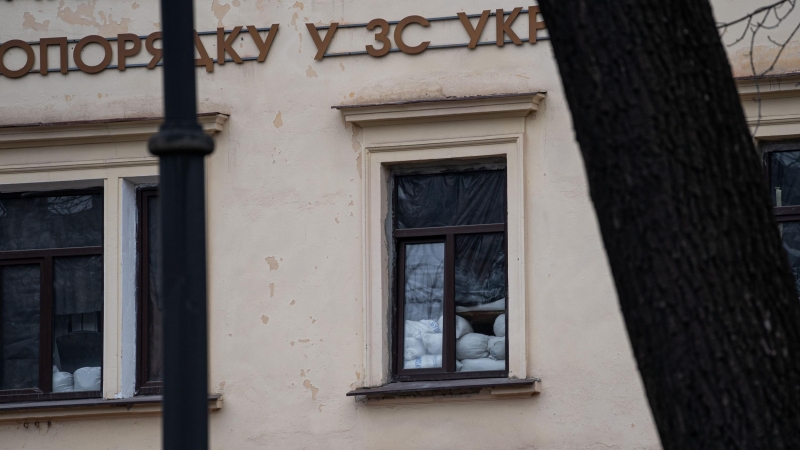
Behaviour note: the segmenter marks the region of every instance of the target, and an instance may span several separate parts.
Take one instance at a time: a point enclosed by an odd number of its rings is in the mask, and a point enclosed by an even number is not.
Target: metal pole
[[[204,157],[213,151],[213,140],[203,133],[197,122],[194,50],[193,0],[161,0],[165,120],[159,132],[149,140],[149,150],[160,158],[160,185],[162,265],[161,294],[164,302],[163,321],[164,379],[163,448],[170,450],[208,450],[207,367],[207,327]]]

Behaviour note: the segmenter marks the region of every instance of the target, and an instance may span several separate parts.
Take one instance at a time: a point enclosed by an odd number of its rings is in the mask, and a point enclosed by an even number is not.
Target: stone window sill
[[[124,399],[104,399],[100,398],[17,403],[0,404],[0,423],[22,423],[57,420],[92,419],[96,418],[101,419],[109,418],[155,416],[162,414],[162,395],[148,395]],[[222,394],[209,394],[208,399],[209,412],[220,410],[222,406]]]
[[[346,395],[369,401],[376,400],[399,399],[427,399],[445,396],[458,396],[490,398],[530,397],[541,392],[541,380],[537,378],[521,379],[493,378],[485,379],[471,379],[436,381],[402,382],[396,382],[373,388],[361,388],[350,391]]]

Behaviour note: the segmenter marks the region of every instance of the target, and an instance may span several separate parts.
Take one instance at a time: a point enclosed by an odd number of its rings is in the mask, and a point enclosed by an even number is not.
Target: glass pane
[[[427,243],[425,244],[409,244],[405,246],[404,287],[404,362],[404,369],[425,369],[442,367],[442,326],[444,271],[444,243]]]
[[[0,299],[2,306],[2,373],[0,373],[0,390],[32,388],[39,388],[39,364],[40,296],[40,265],[0,266]]]
[[[798,294],[800,295],[800,222],[782,222],[778,224],[781,234],[784,248],[787,254],[789,263],[794,275],[796,285],[798,290]]]
[[[773,206],[787,206],[800,205],[800,151],[787,151],[785,152],[774,152],[770,153],[770,178],[771,194]]]
[[[506,258],[504,233],[481,234],[456,236],[455,255],[456,352],[457,370],[463,372],[488,371],[506,371],[506,343],[505,336],[506,314]]]
[[[397,225],[398,229],[500,223],[505,223],[506,179],[505,171],[491,171],[405,176],[396,177],[397,189],[397,203],[396,207]]]
[[[148,236],[148,284],[146,288],[148,293],[147,299],[148,325],[148,381],[162,381],[162,363],[163,359],[162,348],[162,305],[159,294],[160,278],[159,264],[160,258],[160,244],[158,226],[160,214],[158,197],[152,196],[147,200],[148,216],[147,230]]]
[[[102,343],[103,269],[103,256],[91,256],[69,257],[54,258],[53,298],[54,302],[53,341],[53,392],[90,391],[97,391],[101,390]]]
[[[0,199],[0,251],[93,246],[101,246],[103,239],[103,202],[101,194],[75,196],[29,197]]]

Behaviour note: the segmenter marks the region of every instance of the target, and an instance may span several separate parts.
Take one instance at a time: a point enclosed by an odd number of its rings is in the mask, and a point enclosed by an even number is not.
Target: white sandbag
[[[456,341],[456,358],[459,360],[474,359],[481,358],[485,358],[489,356],[488,349],[488,342],[489,336],[478,333],[467,333]]]
[[[85,367],[79,369],[74,372],[74,391],[97,391],[101,390],[101,367]]]
[[[443,333],[429,333],[423,335],[421,339],[425,347],[427,354],[434,355],[442,355],[442,339]]]
[[[505,360],[496,360],[489,358],[480,358],[478,359],[471,359],[461,360],[462,366],[459,372],[495,371],[501,371],[505,370]]]
[[[404,347],[404,360],[409,361],[413,360],[426,354],[425,346],[422,340],[417,338],[405,338]]]
[[[421,338],[424,333],[441,333],[441,329],[435,320],[427,320],[416,321],[406,320],[404,334],[408,338]]]
[[[474,332],[471,324],[467,320],[460,316],[456,315],[456,340],[466,334]],[[444,330],[443,321],[443,315],[438,321],[438,325],[440,329]]]
[[[462,365],[461,361],[456,360],[456,372],[460,372],[462,369],[463,367],[463,363]]]
[[[506,346],[505,337],[489,337],[487,347],[489,352],[489,356],[493,359],[498,360],[506,360]]]
[[[493,328],[495,336],[500,337],[506,337],[506,315],[501,313],[496,319],[494,323]]]
[[[506,303],[505,298],[492,302],[480,305],[472,306],[456,306],[456,312],[479,311],[504,311],[506,308]]]
[[[52,383],[52,392],[72,392],[74,383],[72,374],[68,372],[60,372],[54,364],[53,368]]]
[[[419,369],[438,368],[442,367],[442,359],[441,355],[425,355],[421,357],[411,361],[406,361],[404,364],[404,369]]]

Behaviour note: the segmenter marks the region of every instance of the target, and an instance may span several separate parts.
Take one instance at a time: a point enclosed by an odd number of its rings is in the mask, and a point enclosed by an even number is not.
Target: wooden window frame
[[[163,395],[163,381],[150,381],[148,376],[149,372],[148,344],[149,280],[148,264],[149,260],[149,237],[148,225],[149,221],[148,200],[159,195],[159,190],[157,186],[138,188],[136,193],[137,207],[137,232],[136,236],[137,254],[137,287],[136,291],[137,311],[137,335],[136,339],[137,353],[136,376],[136,395]]]
[[[394,366],[392,371],[393,381],[398,382],[453,380],[487,378],[507,378],[509,374],[509,359],[505,359],[505,371],[457,372],[455,350],[456,343],[455,330],[455,239],[459,235],[504,233],[505,265],[504,271],[506,291],[505,304],[506,329],[508,329],[508,224],[507,209],[507,198],[504,203],[505,221],[501,223],[490,224],[398,229],[396,213],[392,218],[392,229],[395,252],[395,280],[393,288],[395,301],[392,302],[392,361]],[[403,340],[405,324],[404,315],[405,245],[420,243],[445,243],[445,249],[443,299],[443,324],[442,367],[426,369],[404,369]],[[418,175],[404,172],[393,176],[392,199],[393,211],[397,211],[398,188],[397,177]],[[459,174],[476,172],[507,171],[503,168],[478,170],[470,169],[455,172]],[[505,338],[506,355],[509,355],[508,347],[509,343]],[[436,173],[425,173],[432,175]]]
[[[31,265],[38,264],[40,268],[40,317],[39,368],[39,388],[0,390],[0,404],[5,403],[98,398],[102,397],[102,388],[98,391],[85,391],[56,393],[52,392],[53,340],[53,258],[79,256],[103,256],[103,242],[100,246],[0,251],[0,266],[17,265]],[[89,195],[103,194],[103,188],[65,190],[0,194],[0,199]],[[99,323],[101,332],[105,332],[102,319]],[[103,348],[100,355],[105,354]]]

